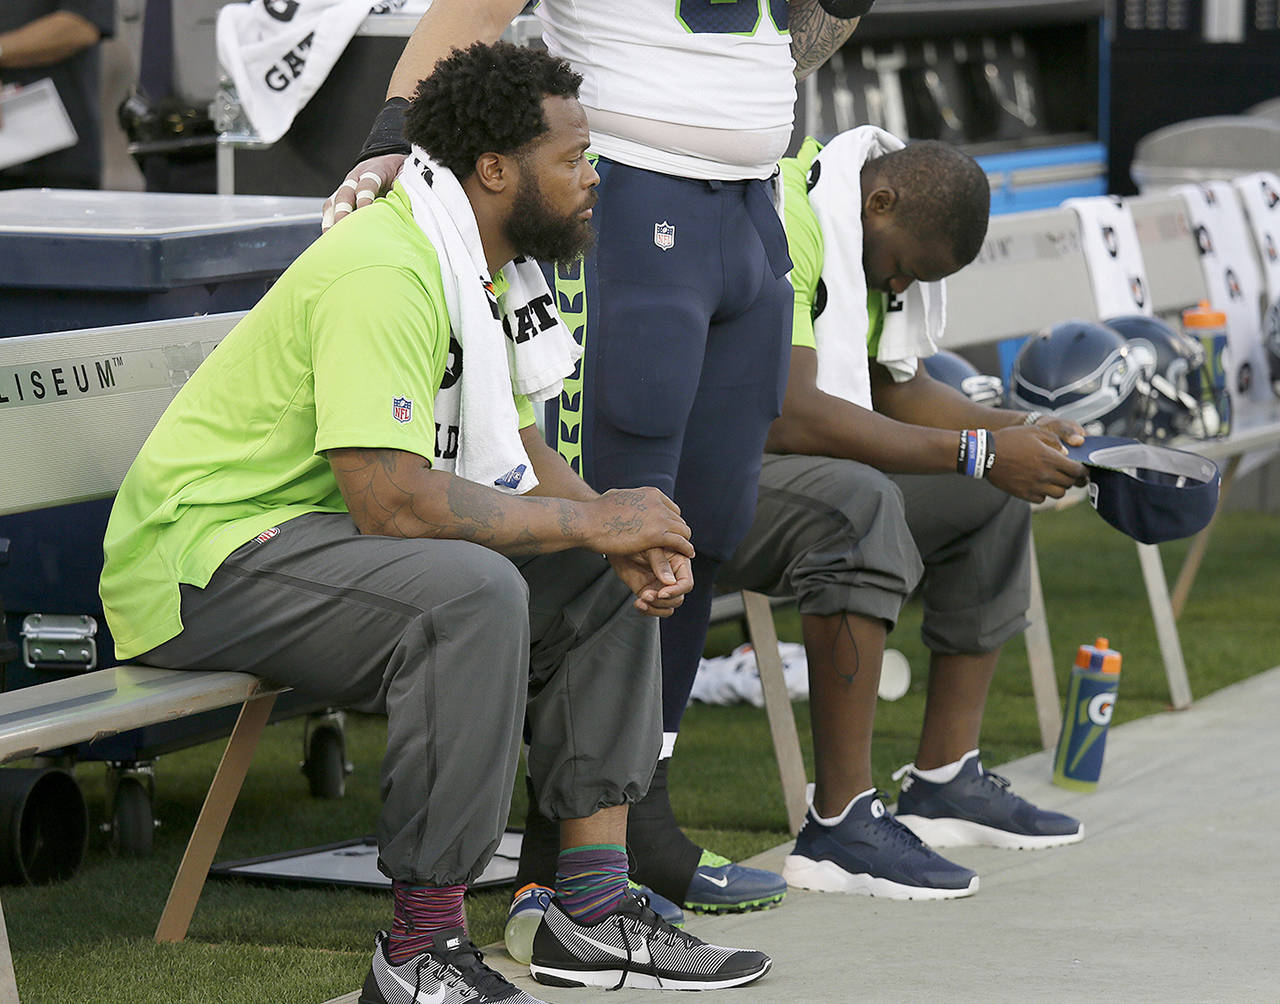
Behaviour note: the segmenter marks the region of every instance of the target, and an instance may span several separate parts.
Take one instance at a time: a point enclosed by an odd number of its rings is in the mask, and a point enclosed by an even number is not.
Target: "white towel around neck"
[[[813,324],[818,361],[817,383],[818,389],[869,409],[872,405],[867,347],[868,324],[866,280],[863,267],[863,248],[861,168],[869,160],[903,148],[905,144],[892,134],[868,125],[841,133],[823,148],[814,161],[818,176],[808,195],[823,236],[824,254],[822,281],[826,289],[826,305]],[[914,282],[896,302],[901,308],[886,310],[876,359],[901,383],[916,373],[917,358],[935,353],[945,325],[945,286],[943,282]]]
[[[1138,313],[1148,316],[1153,314],[1143,259],[1131,210],[1118,196],[1097,196],[1064,200],[1062,205],[1075,211],[1078,219],[1081,244],[1089,271],[1098,315],[1102,319]]]
[[[509,290],[495,298],[474,212],[458,178],[415,146],[398,179],[409,197],[415,220],[439,256],[448,315],[464,361],[459,379],[439,391],[435,401],[435,422],[458,428],[456,456],[436,456],[434,467],[514,495],[526,492],[538,483],[518,432],[519,421],[513,391],[540,402],[558,394],[583,351],[557,314],[552,296],[537,262],[520,257],[503,268]]]
[[[286,133],[295,117],[323,82],[370,11],[370,0],[253,0],[247,3],[228,3],[219,10],[216,26],[216,45],[219,61],[234,82],[238,99],[261,141],[273,143]]]

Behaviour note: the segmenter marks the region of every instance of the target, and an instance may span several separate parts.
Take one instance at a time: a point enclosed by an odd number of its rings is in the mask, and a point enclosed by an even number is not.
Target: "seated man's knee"
[[[424,612],[428,612],[442,601],[447,604],[462,604],[482,611],[487,615],[528,617],[528,585],[516,566],[502,554],[480,545],[462,541],[448,541],[445,548],[433,548],[431,554],[425,557],[420,573],[425,589]]]

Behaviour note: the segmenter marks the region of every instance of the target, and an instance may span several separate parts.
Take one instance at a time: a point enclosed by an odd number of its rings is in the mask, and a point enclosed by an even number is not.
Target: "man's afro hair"
[[[405,119],[404,136],[462,179],[473,172],[478,157],[487,152],[512,154],[548,130],[541,103],[545,96],[576,97],[583,78],[564,61],[542,51],[500,42],[491,45],[476,43],[464,50],[456,49],[437,64],[431,75],[420,82]]]

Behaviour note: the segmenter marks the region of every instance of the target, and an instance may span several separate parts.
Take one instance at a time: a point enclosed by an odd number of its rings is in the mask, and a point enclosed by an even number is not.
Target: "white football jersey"
[[[796,91],[789,33],[777,25],[785,22],[786,0],[542,0],[535,11],[542,22],[548,51],[567,60],[584,78],[580,96],[592,130],[592,150],[621,163],[678,176],[724,180],[771,176],[791,137]]]

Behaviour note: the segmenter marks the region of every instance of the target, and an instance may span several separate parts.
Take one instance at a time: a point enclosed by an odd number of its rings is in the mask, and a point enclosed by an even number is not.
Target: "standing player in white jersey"
[[[694,844],[679,830],[667,797],[667,767],[705,639],[716,567],[732,553],[752,521],[765,434],[780,409],[786,378],[792,296],[785,236],[773,205],[771,178],[791,136],[796,81],[821,64],[851,34],[871,0],[636,0],[622,7],[608,0],[543,0],[536,9],[549,51],[565,58],[584,78],[581,91],[601,181],[593,221],[599,234],[596,247],[584,260],[556,269],[556,306],[585,349],[584,360],[546,416],[547,437],[594,488],[655,485],[676,500],[694,532],[694,587],[681,610],[662,624],[665,744],[649,793],[631,811],[628,840],[635,878],[675,902],[706,911],[753,909],[777,904],[787,887],[779,875],[736,865]],[[356,166],[324,208],[327,225],[371,200],[399,169],[404,97],[451,47],[495,39],[524,5],[523,0],[436,0],[415,31],[391,78],[388,97]],[[556,830],[538,811],[538,793],[534,791],[518,883],[553,884]]]

